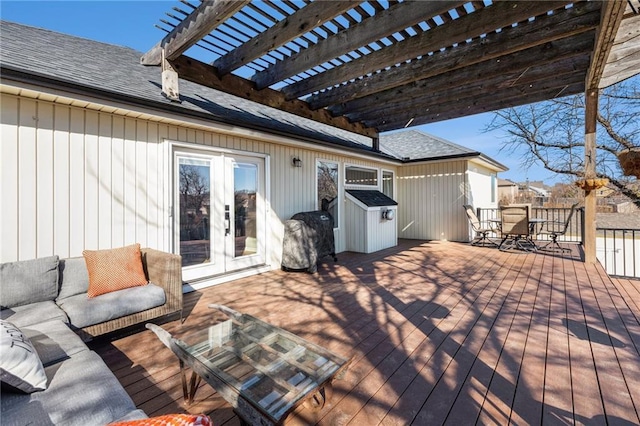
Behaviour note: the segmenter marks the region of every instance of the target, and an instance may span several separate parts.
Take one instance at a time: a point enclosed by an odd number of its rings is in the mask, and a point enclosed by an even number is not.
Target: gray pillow
[[[58,255],[29,260],[26,260],[0,264],[0,306],[3,308],[8,308],[25,305],[38,302],[51,301],[55,300],[58,293]]]
[[[57,300],[63,299],[80,294],[87,293],[88,289],[88,284],[89,278],[86,263],[83,257],[73,257],[75,258],[60,259],[59,263],[60,277],[60,291],[58,295]]]
[[[47,377],[42,363],[36,351],[30,341],[22,332],[22,331],[9,322],[4,320],[0,320],[0,353],[2,353],[0,360],[0,381],[14,389],[27,393],[31,393],[36,391],[45,390],[47,385]]]

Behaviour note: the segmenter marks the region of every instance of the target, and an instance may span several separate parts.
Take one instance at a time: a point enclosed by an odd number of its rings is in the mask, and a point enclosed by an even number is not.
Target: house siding
[[[472,205],[476,208],[496,208],[498,200],[497,191],[497,178],[492,180],[492,175],[496,175],[496,172],[473,162],[469,162],[468,178],[469,186],[469,191],[468,204]],[[493,183],[494,189],[495,199],[491,200],[491,187]]]
[[[21,260],[56,254],[61,257],[80,256],[83,249],[105,249],[133,243],[171,252],[171,186],[169,141],[265,155],[269,160],[266,185],[270,190],[267,225],[267,263],[276,268],[280,266],[283,222],[297,212],[316,210],[316,159],[338,162],[341,171],[346,163],[398,171],[389,164],[306,146],[287,145],[277,141],[261,140],[221,133],[186,123],[182,126],[151,120],[150,116],[128,112],[129,116],[119,115],[124,110],[109,108],[107,112],[7,93],[0,95],[2,129],[0,198],[2,202],[0,221],[2,241],[0,256],[2,262]],[[340,228],[336,233],[336,252],[344,251],[346,246],[344,208],[344,192],[341,188]],[[302,160],[302,168],[291,167],[291,159],[295,156]]]
[[[398,210],[398,238],[461,241],[466,241],[468,237],[468,226],[462,207],[466,201],[469,189],[466,175],[467,167],[467,160],[458,160],[411,165],[407,165],[398,169],[397,185],[399,205]]]

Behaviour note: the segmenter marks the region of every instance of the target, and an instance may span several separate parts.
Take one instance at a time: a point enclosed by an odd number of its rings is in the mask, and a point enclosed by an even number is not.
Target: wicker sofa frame
[[[145,322],[163,316],[179,312],[181,321],[182,317],[183,300],[181,256],[148,248],[141,248],[144,271],[149,281],[164,288],[166,297],[165,304],[154,308],[97,324],[85,327],[78,331],[81,337],[85,340],[130,326]]]

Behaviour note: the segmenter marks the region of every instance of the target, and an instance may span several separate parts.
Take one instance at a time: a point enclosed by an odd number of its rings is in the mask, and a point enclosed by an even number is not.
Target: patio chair
[[[570,211],[565,220],[566,221],[550,221],[545,223],[546,227],[539,231],[539,235],[548,235],[551,240],[545,245],[540,247],[539,250],[552,251],[569,252],[571,249],[561,247],[557,240],[559,236],[565,235],[569,227],[572,218],[580,203],[578,202],[571,206]]]
[[[463,205],[464,208],[467,215],[469,221],[476,235],[469,245],[474,245],[484,246],[487,244],[496,247],[499,245],[493,241],[489,239],[488,234],[496,231],[488,226],[488,228],[482,227],[480,222],[472,206],[470,205]]]
[[[529,252],[536,251],[537,248],[531,239],[531,230],[529,222],[529,208],[525,205],[510,205],[501,208],[501,231],[503,238],[499,246],[500,250],[505,251],[511,249],[517,249]]]

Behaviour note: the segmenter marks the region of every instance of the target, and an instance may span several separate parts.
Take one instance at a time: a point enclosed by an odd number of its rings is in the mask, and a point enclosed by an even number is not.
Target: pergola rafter
[[[432,55],[387,69],[345,85],[337,90],[329,90],[307,99],[312,109],[317,109],[327,106],[335,114],[341,114],[349,110],[340,111],[341,105],[347,103],[352,99],[361,106],[371,94],[379,94],[394,88],[401,88],[407,84],[431,78],[453,70],[475,70],[482,74],[502,73],[504,69],[516,67],[524,60],[531,66],[537,64],[547,64],[564,57],[553,57],[553,52],[549,52],[541,57],[529,57],[538,53],[534,48],[560,39],[577,40],[579,34],[595,29],[599,21],[598,4],[586,3],[567,10],[529,22],[486,35],[481,43],[468,43],[433,53]],[[439,83],[435,82],[429,86],[438,87]],[[545,46],[538,50],[546,51]],[[562,26],[555,25],[562,22]]]
[[[380,132],[424,123],[533,102],[544,96],[559,96],[582,92],[605,76],[607,82],[632,75],[640,53],[637,30],[625,22],[637,22],[636,0],[590,1],[492,1],[488,0],[406,1],[371,0],[367,1],[282,0],[260,1],[207,0],[178,10],[182,16],[170,15],[177,22],[169,24],[168,34],[141,59],[144,64],[161,65],[163,50],[166,62],[162,67],[175,70],[180,77],[250,100],[373,138]],[[205,60],[186,56],[187,49],[194,45],[205,47]],[[617,75],[609,65],[615,53]],[[618,27],[626,32],[619,36]]]

